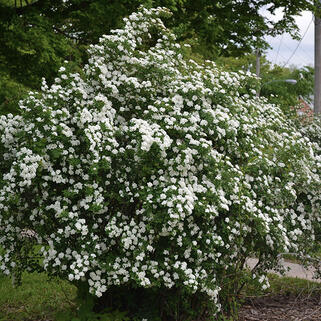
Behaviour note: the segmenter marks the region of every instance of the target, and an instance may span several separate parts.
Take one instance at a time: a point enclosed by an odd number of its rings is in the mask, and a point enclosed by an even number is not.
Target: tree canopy
[[[309,66],[298,68],[294,66],[286,67],[282,67],[278,65],[274,65],[265,58],[264,54],[261,58],[260,92],[260,95],[266,97],[271,103],[275,103],[282,107],[283,111],[288,112],[295,111],[294,108],[299,102],[299,98],[303,98],[306,102],[310,103],[314,92],[314,68]],[[254,54],[247,54],[240,57],[220,57],[215,60],[217,64],[226,70],[233,71],[237,71],[239,70],[255,72],[255,68],[256,58]],[[296,84],[291,84],[286,81],[290,79],[296,81]]]
[[[64,60],[73,61],[78,67],[86,62],[86,47],[91,43],[97,43],[100,36],[109,32],[110,29],[121,27],[122,18],[134,11],[141,5],[149,7],[163,6],[168,8],[175,14],[165,22],[170,27],[174,29],[180,41],[190,41],[205,57],[234,56],[253,51],[254,48],[267,46],[263,38],[264,34],[274,35],[288,31],[296,35],[296,25],[293,17],[303,10],[313,10],[313,1],[291,0],[286,1],[280,0],[269,1],[265,0],[226,0],[136,0],[132,1],[126,0],[113,1],[107,0],[40,0],[36,1],[28,0],[0,0],[0,83],[4,84],[8,81],[12,84],[10,88],[40,88],[41,78],[45,77],[51,83],[55,77],[58,69]],[[2,109],[12,109],[16,102],[21,96],[14,97],[12,90],[8,90],[8,85],[3,85],[0,93]],[[279,8],[284,8],[284,16],[280,21],[275,22],[265,17],[263,9],[272,13]]]

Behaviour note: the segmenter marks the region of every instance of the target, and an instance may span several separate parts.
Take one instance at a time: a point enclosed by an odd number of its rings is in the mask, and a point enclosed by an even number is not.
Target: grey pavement
[[[285,276],[297,278],[304,279],[316,282],[321,283],[321,279],[313,279],[313,273],[314,269],[312,267],[308,269],[305,269],[302,265],[294,263],[283,261],[282,263],[285,268],[288,269],[289,267],[289,271],[285,273]],[[259,259],[251,258],[247,260],[246,265],[252,270],[257,263]],[[273,271],[268,271],[272,273],[280,274]]]

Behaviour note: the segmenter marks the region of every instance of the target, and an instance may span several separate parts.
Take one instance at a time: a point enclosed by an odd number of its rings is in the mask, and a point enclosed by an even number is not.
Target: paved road
[[[306,269],[302,266],[299,264],[287,262],[282,263],[286,268],[290,268],[290,270],[289,271],[285,273],[285,276],[303,279],[305,279],[321,283],[321,279],[313,279],[313,268],[307,269]],[[252,258],[247,260],[247,266],[252,269],[257,263],[259,261],[256,259],[252,259]]]

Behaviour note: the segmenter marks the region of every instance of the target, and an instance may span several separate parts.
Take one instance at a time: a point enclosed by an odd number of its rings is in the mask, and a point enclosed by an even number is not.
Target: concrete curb
[[[285,276],[290,277],[304,279],[316,282],[321,283],[321,279],[313,279],[314,270],[312,267],[307,269],[305,269],[302,265],[294,263],[287,262],[283,262],[283,266],[287,269],[289,269],[289,271],[285,273]],[[246,266],[251,269],[253,269],[259,260],[254,258],[248,258],[246,262]],[[270,273],[274,273],[280,275],[280,274],[273,271],[269,271]]]

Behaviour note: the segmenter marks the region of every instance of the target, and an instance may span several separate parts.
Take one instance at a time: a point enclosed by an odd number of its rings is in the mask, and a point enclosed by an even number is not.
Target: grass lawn
[[[249,287],[245,287],[242,292],[242,296],[247,297],[251,297],[251,296],[255,297],[265,295],[293,295],[295,296],[300,295],[305,296],[303,295],[310,296],[321,296],[321,284],[319,283],[297,278],[287,277],[281,277],[277,275],[273,274],[268,274],[270,286],[268,289],[264,290]]]
[[[58,279],[49,280],[45,274],[38,274],[36,273],[30,274],[25,273],[23,278],[21,287],[13,288],[12,283],[10,278],[2,276],[0,278],[0,321],[58,321],[58,314],[67,315],[72,311],[76,310],[75,300],[76,292],[76,288],[69,283]],[[257,297],[267,295],[296,295],[305,296],[317,295],[321,296],[321,284],[304,280],[291,278],[286,277],[282,278],[275,275],[269,275],[271,287],[264,291],[248,287],[243,290],[242,298]]]
[[[12,283],[10,278],[4,276],[0,276],[0,321],[51,321],[56,320],[57,313],[63,313],[75,309],[74,299],[76,294],[76,288],[68,283],[57,279],[49,280],[45,274],[39,274],[35,273],[31,274],[23,274],[22,286],[13,289]]]

